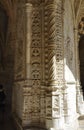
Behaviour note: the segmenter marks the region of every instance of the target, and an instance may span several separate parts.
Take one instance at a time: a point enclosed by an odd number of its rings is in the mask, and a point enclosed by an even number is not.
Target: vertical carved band
[[[55,90],[56,90],[62,86],[63,86],[63,28],[63,18],[62,13],[63,1],[61,0],[53,0],[48,2],[47,0],[45,2],[45,21],[46,19],[45,27],[46,31],[45,29],[46,37],[48,38],[45,38],[46,45],[48,49],[48,50],[46,49],[48,53],[48,57],[47,55],[48,60],[46,64],[48,64],[48,84],[50,87],[49,91],[53,93],[47,93],[46,96],[47,96],[46,101],[46,118],[56,117],[60,117],[60,116],[62,109],[62,103],[61,94],[60,90],[56,91],[52,91]],[[57,89],[52,89],[52,87],[55,88]]]
[[[38,6],[34,6],[32,18],[33,23],[32,21],[32,43],[31,48],[32,46],[31,51],[31,69],[32,67],[31,71],[32,87],[32,96],[33,94],[32,103],[32,123],[35,123],[40,122],[40,110],[41,112],[40,103],[40,90],[41,74],[41,35],[42,37],[41,30],[41,11],[39,7]]]
[[[55,11],[56,7],[55,9],[56,5],[52,4],[48,4],[50,5],[46,5],[45,10],[47,14],[48,18],[47,17],[48,27],[48,39],[47,37],[48,41],[47,39],[48,47],[48,55],[49,53],[48,58],[48,62],[49,60],[48,65],[49,74],[48,81],[49,79],[49,84],[54,84],[56,80],[56,59],[55,55],[56,43],[56,30],[55,29],[56,25],[55,22],[56,24],[55,15]]]

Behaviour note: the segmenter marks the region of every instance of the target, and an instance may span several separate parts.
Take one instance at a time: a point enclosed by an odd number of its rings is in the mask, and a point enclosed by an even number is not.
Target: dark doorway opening
[[[82,86],[83,94],[83,98],[84,96],[84,35],[82,35],[80,36],[79,45],[79,53],[80,67],[80,81]]]
[[[13,82],[14,66],[14,56],[12,48],[11,41],[12,37],[11,36],[12,30],[8,27],[9,23],[9,18],[6,11],[0,3],[0,84],[2,84],[4,88],[4,90],[6,94],[5,107],[3,112],[0,108],[1,112],[0,110],[0,130],[5,130],[5,129],[9,130],[13,130],[13,128],[11,120],[12,119],[11,117],[11,113],[12,107],[11,109],[12,103],[12,90]]]

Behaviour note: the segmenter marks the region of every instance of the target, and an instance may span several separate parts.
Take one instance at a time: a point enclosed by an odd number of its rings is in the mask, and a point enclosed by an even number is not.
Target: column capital
[[[31,3],[26,3],[24,7],[26,12],[32,12],[33,6]]]

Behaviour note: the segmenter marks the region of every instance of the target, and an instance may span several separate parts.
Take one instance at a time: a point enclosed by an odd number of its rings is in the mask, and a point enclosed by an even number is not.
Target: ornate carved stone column
[[[56,83],[56,37],[55,32],[56,26],[55,21],[56,23],[55,18],[55,8],[54,4],[49,5],[47,7],[48,12],[49,10],[48,15],[49,15],[48,22],[48,55],[49,53],[48,58],[49,64],[48,62],[49,74],[48,79],[49,85],[55,85]]]
[[[49,129],[61,129],[61,126],[63,129],[63,121],[61,117],[62,102],[61,97],[61,92],[60,87],[61,89],[62,85],[61,83],[60,85],[60,80],[62,84],[63,83],[63,61],[63,55],[62,36],[62,1],[52,0],[54,1],[45,1],[45,22],[47,23],[45,27],[47,32],[47,41],[46,39],[48,50],[48,61],[47,65],[48,73],[48,81],[46,91],[46,127]],[[61,22],[58,22],[59,21]]]
[[[30,66],[31,66],[30,63],[31,65],[30,61],[30,57],[31,43],[32,29],[32,4],[30,3],[26,3],[25,8],[26,15],[26,19],[25,24],[26,22],[26,29],[25,27],[26,31],[25,29],[26,35],[26,46],[25,44],[26,48],[26,78],[29,79],[30,77],[30,69],[31,71]]]
[[[26,52],[25,54],[26,58],[25,63],[26,61],[25,65],[26,63],[26,68],[25,75],[26,73],[25,77],[27,80],[28,81],[24,84],[23,91],[23,99],[24,97],[23,102],[23,119],[22,121],[23,125],[30,125],[31,123],[31,104],[32,106],[31,102],[32,100],[31,89],[31,85],[30,81],[31,75],[31,65],[30,60],[31,54],[30,50],[31,52],[31,44],[32,38],[31,40],[32,36],[32,10],[33,8],[31,3],[26,3],[24,7],[25,15],[25,48]]]
[[[31,79],[30,72],[30,54],[31,42],[32,20],[32,4],[30,3],[26,3],[25,5],[25,1],[23,4],[23,1],[18,1],[17,8],[16,26],[16,43],[15,62],[15,84],[13,88],[14,98],[13,100],[14,104],[14,110],[13,110],[17,115],[17,119],[16,119],[18,123],[16,124],[23,126],[31,123],[31,105],[32,104],[31,101],[32,99],[31,90],[30,77]],[[21,125],[20,123],[21,120]],[[19,120],[20,118],[20,122]]]

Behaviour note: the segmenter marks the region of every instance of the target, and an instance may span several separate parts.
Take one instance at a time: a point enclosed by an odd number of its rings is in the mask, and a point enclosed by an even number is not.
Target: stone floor
[[[5,111],[4,113],[0,112],[0,130],[15,130],[15,128],[13,124],[11,116],[11,112],[9,108],[7,107],[6,106]]]
[[[16,130],[16,129],[13,123],[11,115],[11,109],[8,108],[10,107],[6,107],[5,112],[2,114],[0,111],[0,130]],[[80,126],[79,130],[84,130],[84,116],[81,116],[79,119],[79,126]],[[27,128],[29,127],[23,129],[26,130],[46,130],[44,129],[35,127]]]

